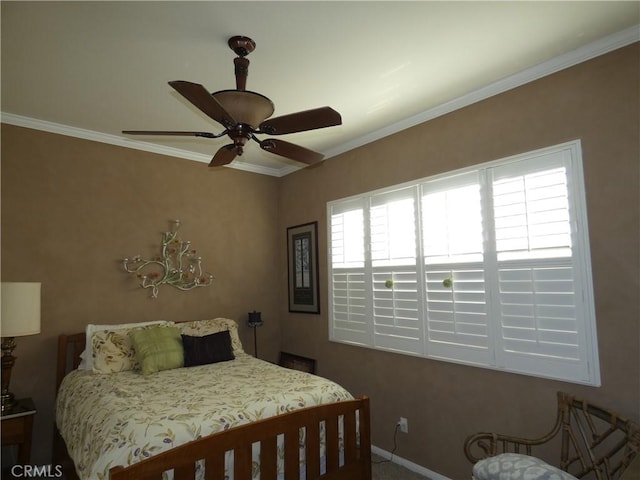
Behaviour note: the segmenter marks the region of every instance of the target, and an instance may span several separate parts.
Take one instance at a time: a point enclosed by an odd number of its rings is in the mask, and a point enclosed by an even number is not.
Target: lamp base
[[[6,392],[1,394],[1,405],[0,410],[2,414],[8,413],[8,412],[12,411],[16,404],[14,394],[10,392]]]
[[[9,387],[12,369],[15,363],[15,357],[11,354],[15,348],[15,342],[14,337],[2,337],[1,349],[3,354],[1,358],[2,374],[0,395],[1,401],[1,405],[0,409],[3,414],[12,410],[15,405],[14,395],[9,391]]]

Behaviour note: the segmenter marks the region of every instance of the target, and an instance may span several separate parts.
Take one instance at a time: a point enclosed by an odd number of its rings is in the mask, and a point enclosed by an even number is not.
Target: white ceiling
[[[2,121],[186,158],[207,163],[219,147],[230,142],[228,138],[125,137],[120,130],[176,130],[221,132],[221,126],[190,105],[166,83],[174,79],[201,83],[211,91],[235,88],[233,53],[226,44],[231,35],[246,35],[256,41],[256,50],[251,54],[247,89],[264,94],[275,103],[275,116],[327,105],[342,113],[343,125],[279,138],[324,153],[328,158],[465,105],[640,39],[640,2],[523,2],[341,1],[123,2],[2,2],[1,59]],[[305,165],[264,152],[253,142],[230,166],[280,177]]]

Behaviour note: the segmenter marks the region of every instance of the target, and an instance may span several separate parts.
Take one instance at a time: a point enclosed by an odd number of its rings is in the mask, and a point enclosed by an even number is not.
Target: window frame
[[[327,203],[328,313],[329,340],[335,342],[514,373],[595,386],[601,385],[594,300],[581,143],[579,139],[568,142],[472,166],[419,179],[332,201]],[[574,367],[570,358],[548,358],[544,355],[528,358],[517,351],[513,358],[505,355],[502,334],[508,328],[500,323],[498,280],[500,264],[531,265],[532,274],[546,264],[552,266],[563,262],[556,259],[497,260],[495,230],[487,227],[486,222],[493,222],[492,178],[495,173],[513,168],[517,173],[526,170],[532,162],[559,155],[566,166],[566,189],[570,215],[571,255],[563,264],[569,264],[580,291],[574,293],[577,352],[579,356]],[[429,341],[429,319],[427,315],[426,271],[433,267],[425,262],[422,220],[423,185],[441,184],[445,190],[458,179],[470,177],[477,174],[480,184],[483,241],[485,249],[480,263],[488,284],[484,293],[487,303],[487,332],[489,345],[486,350],[479,349],[472,355],[466,356],[455,345],[435,347]],[[377,268],[372,266],[370,245],[364,244],[365,260],[362,270],[362,293],[364,305],[360,305],[360,320],[351,332],[349,323],[334,319],[334,278],[342,272],[347,273],[350,269],[332,268],[332,233],[333,209],[341,209],[345,213],[351,207],[362,208],[364,217],[364,239],[369,236],[369,214],[363,211],[371,208],[371,201],[415,188],[416,265],[418,326],[411,331],[418,337],[411,339],[403,338],[396,343],[393,330],[388,336],[388,341],[381,342],[382,335],[376,331],[374,274]],[[478,262],[462,262],[457,265],[471,272]],[[487,259],[487,245],[493,245],[493,251]],[[357,268],[350,271],[353,278],[359,276]],[[451,267],[452,263],[443,262],[443,268]],[[390,269],[402,269],[397,265],[389,265]],[[557,374],[559,366],[563,373]]]

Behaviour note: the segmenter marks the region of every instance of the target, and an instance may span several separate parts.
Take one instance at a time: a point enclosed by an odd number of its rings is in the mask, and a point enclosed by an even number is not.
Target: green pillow
[[[165,326],[155,327],[135,330],[130,332],[133,346],[136,353],[136,357],[141,368],[143,374],[146,375],[160,371],[165,370],[182,367],[184,356],[181,335],[179,329],[175,327]]]

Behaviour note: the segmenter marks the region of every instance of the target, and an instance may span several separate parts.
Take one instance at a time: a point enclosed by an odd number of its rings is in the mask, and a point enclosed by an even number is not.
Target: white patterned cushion
[[[124,329],[129,329],[151,325],[156,325],[165,324],[169,325],[173,323],[161,320],[155,321],[121,324],[106,324],[102,325],[94,324],[89,324],[86,326],[85,337],[85,350],[80,354],[81,361],[78,367],[79,370],[87,370],[91,371],[93,368],[93,359],[94,355],[93,348],[93,336],[95,332],[108,330],[112,331]]]
[[[108,330],[98,331],[93,334],[92,339],[92,349],[93,355],[92,368],[94,373],[112,373],[133,370],[138,367],[135,353],[129,333],[132,330],[126,329],[112,331]]]
[[[506,453],[484,459],[476,463],[473,468],[473,476],[475,480],[577,480],[575,477],[534,457],[520,454],[510,453]]]
[[[131,336],[132,333],[142,329],[148,329],[156,327],[168,327],[172,325],[166,321],[161,324],[156,323],[138,324],[136,325],[143,325],[135,328],[118,328],[115,330],[102,330],[94,332],[92,336],[92,371],[95,373],[114,373],[132,370],[139,370],[140,366]]]

